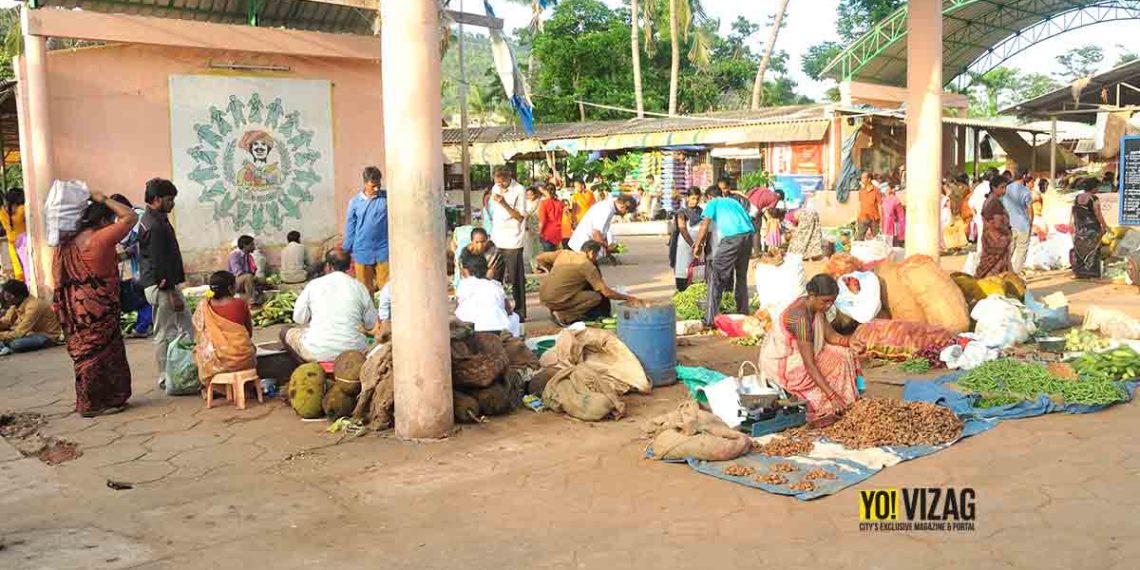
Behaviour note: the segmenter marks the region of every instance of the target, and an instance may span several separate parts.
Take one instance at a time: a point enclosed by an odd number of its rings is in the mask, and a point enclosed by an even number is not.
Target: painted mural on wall
[[[334,196],[331,105],[331,84],[327,81],[230,76],[173,75],[170,80],[174,181],[180,191],[176,215],[184,248],[213,247],[247,233],[268,241],[283,241],[284,234],[293,228],[314,237],[336,233],[335,208],[319,206],[330,203]]]

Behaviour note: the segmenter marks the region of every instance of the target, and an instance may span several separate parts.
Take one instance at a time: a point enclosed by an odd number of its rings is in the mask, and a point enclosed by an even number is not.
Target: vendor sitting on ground
[[[519,315],[512,310],[502,284],[486,277],[488,269],[486,260],[480,256],[469,256],[464,260],[462,270],[463,276],[455,293],[457,301],[455,315],[459,320],[474,324],[474,332],[494,332],[507,331],[515,337],[522,336]]]
[[[3,314],[0,318],[0,357],[13,353],[28,352],[48,347],[56,344],[62,339],[62,328],[50,304],[30,295],[28,288],[24,282],[12,279],[5,282],[0,293],[0,302],[3,308]]]
[[[826,425],[837,419],[837,414],[852,404],[858,396],[856,385],[857,367],[856,352],[858,348],[851,339],[835,332],[827,319],[826,314],[835,301],[839,291],[837,281],[829,275],[819,273],[806,284],[807,295],[794,301],[773,324],[773,330],[765,338],[760,351],[761,370],[767,377],[772,378],[795,397],[808,401],[807,420],[817,425]]]
[[[391,278],[380,291],[376,294],[375,299],[377,307],[377,325],[370,331],[376,342],[388,342],[391,338],[391,309],[392,305],[391,290]]]
[[[306,250],[301,241],[301,233],[293,229],[287,235],[287,243],[281,253],[281,268],[280,273],[282,282],[286,284],[297,284],[304,283],[308,277],[308,266],[306,260]]]
[[[236,278],[227,271],[217,271],[210,276],[208,298],[200,303],[193,316],[193,323],[196,343],[194,353],[200,382],[206,386],[216,374],[239,372],[256,368],[256,348],[252,340],[252,320],[248,303],[235,296]]]
[[[601,243],[591,240],[581,245],[581,251],[564,250],[559,252],[548,277],[543,280],[539,289],[540,302],[551,311],[552,320],[561,327],[582,320],[595,320],[611,316],[610,300],[630,301],[636,298],[612,290],[604,281],[597,263],[603,247]]]
[[[252,254],[255,249],[255,239],[251,236],[243,235],[237,239],[236,247],[229,255],[227,259],[227,269],[236,279],[236,293],[250,304],[259,304],[260,291],[268,287],[268,282],[256,276],[257,268],[254,262]]]
[[[297,363],[324,361],[331,361],[344,352],[351,350],[365,350],[369,344],[363,332],[377,326],[377,312],[366,286],[347,274],[353,260],[343,249],[337,248],[329,252],[325,260],[327,274],[310,282],[297,298],[292,319],[300,326],[281,330],[281,342]]]

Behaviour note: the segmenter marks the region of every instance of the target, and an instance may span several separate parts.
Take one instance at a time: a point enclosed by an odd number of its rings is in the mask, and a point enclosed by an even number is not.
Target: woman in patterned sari
[[[981,245],[975,276],[978,280],[993,275],[1000,275],[1012,271],[1012,230],[1010,224],[1010,218],[1002,199],[1009,183],[1009,178],[999,175],[993,177],[990,182],[990,192],[981,211],[982,223],[982,233],[979,241]]]
[[[760,352],[761,369],[765,376],[774,379],[793,396],[808,401],[807,420],[818,427],[834,422],[839,413],[857,400],[856,378],[858,369],[856,355],[851,339],[835,332],[825,316],[838,294],[838,284],[830,275],[820,274],[811,279],[806,285],[807,295],[793,302],[773,325],[773,330],[766,336]]]
[[[1102,268],[1100,254],[1101,240],[1107,228],[1095,193],[1099,182],[1094,178],[1088,177],[1078,181],[1075,186],[1081,191],[1074,199],[1071,222],[1074,229],[1074,245],[1071,257],[1073,272],[1077,279],[1096,279],[1101,277]]]
[[[54,272],[57,281],[54,296],[54,307],[64,331],[68,351],[74,362],[76,381],[76,411],[86,418],[123,411],[131,394],[131,376],[120,327],[119,273],[116,246],[133,228],[139,217],[126,199],[116,195],[112,200],[98,192],[92,192],[91,201],[81,220],[79,232],[58,247],[54,261]]]

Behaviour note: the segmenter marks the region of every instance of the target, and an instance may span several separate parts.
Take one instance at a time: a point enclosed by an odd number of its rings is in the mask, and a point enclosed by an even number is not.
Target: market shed
[[[18,125],[17,94],[17,82],[9,80],[0,82],[0,191],[7,191],[10,186],[7,182],[7,172],[9,168],[20,164],[20,135]]]
[[[79,179],[106,193],[120,192],[139,205],[148,178],[171,178],[181,191],[174,216],[188,272],[216,269],[237,236],[250,233],[272,252],[290,230],[299,230],[311,246],[336,234],[348,201],[357,190],[362,166],[384,163],[379,39],[375,32],[376,10],[307,0],[254,1],[152,0],[44,0],[22,10],[26,54],[17,61],[19,117],[35,279],[40,288],[50,283],[50,249],[44,245],[41,208],[53,179]]]

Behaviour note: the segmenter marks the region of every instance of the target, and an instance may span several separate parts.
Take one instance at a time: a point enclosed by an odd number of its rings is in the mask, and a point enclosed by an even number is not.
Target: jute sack
[[[654,439],[648,449],[648,455],[657,460],[697,459],[711,461],[723,461],[737,458],[750,452],[752,443],[748,436],[727,426],[722,420],[713,414],[701,411],[695,401],[689,400],[680,405],[676,410],[653,419],[646,427],[646,433]]]

